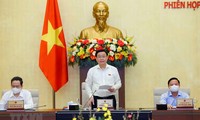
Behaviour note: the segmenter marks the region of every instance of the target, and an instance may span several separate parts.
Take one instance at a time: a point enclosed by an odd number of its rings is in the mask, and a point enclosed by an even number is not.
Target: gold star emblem
[[[55,45],[65,48],[59,37],[60,32],[61,34],[62,28],[63,27],[61,27],[54,29],[50,21],[48,21],[48,32],[42,36],[42,40],[47,42],[47,54],[49,54],[49,53],[53,47]]]

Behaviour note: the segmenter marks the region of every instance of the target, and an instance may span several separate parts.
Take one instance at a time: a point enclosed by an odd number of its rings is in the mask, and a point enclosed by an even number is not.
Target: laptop
[[[7,102],[7,110],[24,110],[24,100],[10,100],[8,101]]]

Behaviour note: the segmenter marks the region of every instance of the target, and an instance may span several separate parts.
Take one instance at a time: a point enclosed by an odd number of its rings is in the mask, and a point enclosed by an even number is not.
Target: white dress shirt
[[[89,97],[91,97],[93,93],[95,96],[104,97],[112,95],[116,94],[114,93],[116,92],[111,92],[106,89],[99,89],[99,86],[105,85],[109,85],[113,87],[115,90],[115,91],[119,89],[121,86],[121,81],[117,68],[116,68],[113,66],[107,64],[106,66],[107,67],[103,69],[98,65],[97,65],[89,69],[85,82],[86,82],[86,90]]]
[[[24,109],[29,109],[33,108],[33,100],[31,94],[28,90],[22,89],[18,97],[14,96],[13,92],[14,91],[10,90],[5,93],[4,94],[2,97],[1,102],[6,105],[7,103],[7,101],[12,100],[24,100]]]

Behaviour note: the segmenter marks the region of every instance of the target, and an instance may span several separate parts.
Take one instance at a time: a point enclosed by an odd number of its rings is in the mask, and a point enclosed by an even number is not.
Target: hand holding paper
[[[102,85],[98,87],[100,88],[98,89],[108,89],[112,87],[113,86],[107,85]]]
[[[111,92],[114,92],[115,90],[112,86],[108,85],[103,85],[98,87],[100,88],[98,89],[106,89]]]
[[[110,92],[114,92],[115,90],[115,88],[111,87],[108,89]]]

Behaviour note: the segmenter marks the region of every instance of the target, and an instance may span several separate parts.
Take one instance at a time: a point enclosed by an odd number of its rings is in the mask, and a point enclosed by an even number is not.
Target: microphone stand
[[[42,105],[41,106],[37,106],[27,109],[24,110],[35,110],[42,107],[46,107],[46,105]]]
[[[83,110],[87,104],[93,96],[97,90],[95,90],[86,102],[83,107]]]
[[[84,118],[82,114],[82,111],[85,107],[89,101],[93,96],[96,91],[96,89],[92,94],[90,98],[89,96],[89,98],[83,106],[79,104],[80,107],[79,114],[77,117],[78,117],[78,120],[84,120]]]
[[[137,111],[136,120],[139,120],[140,110]]]

